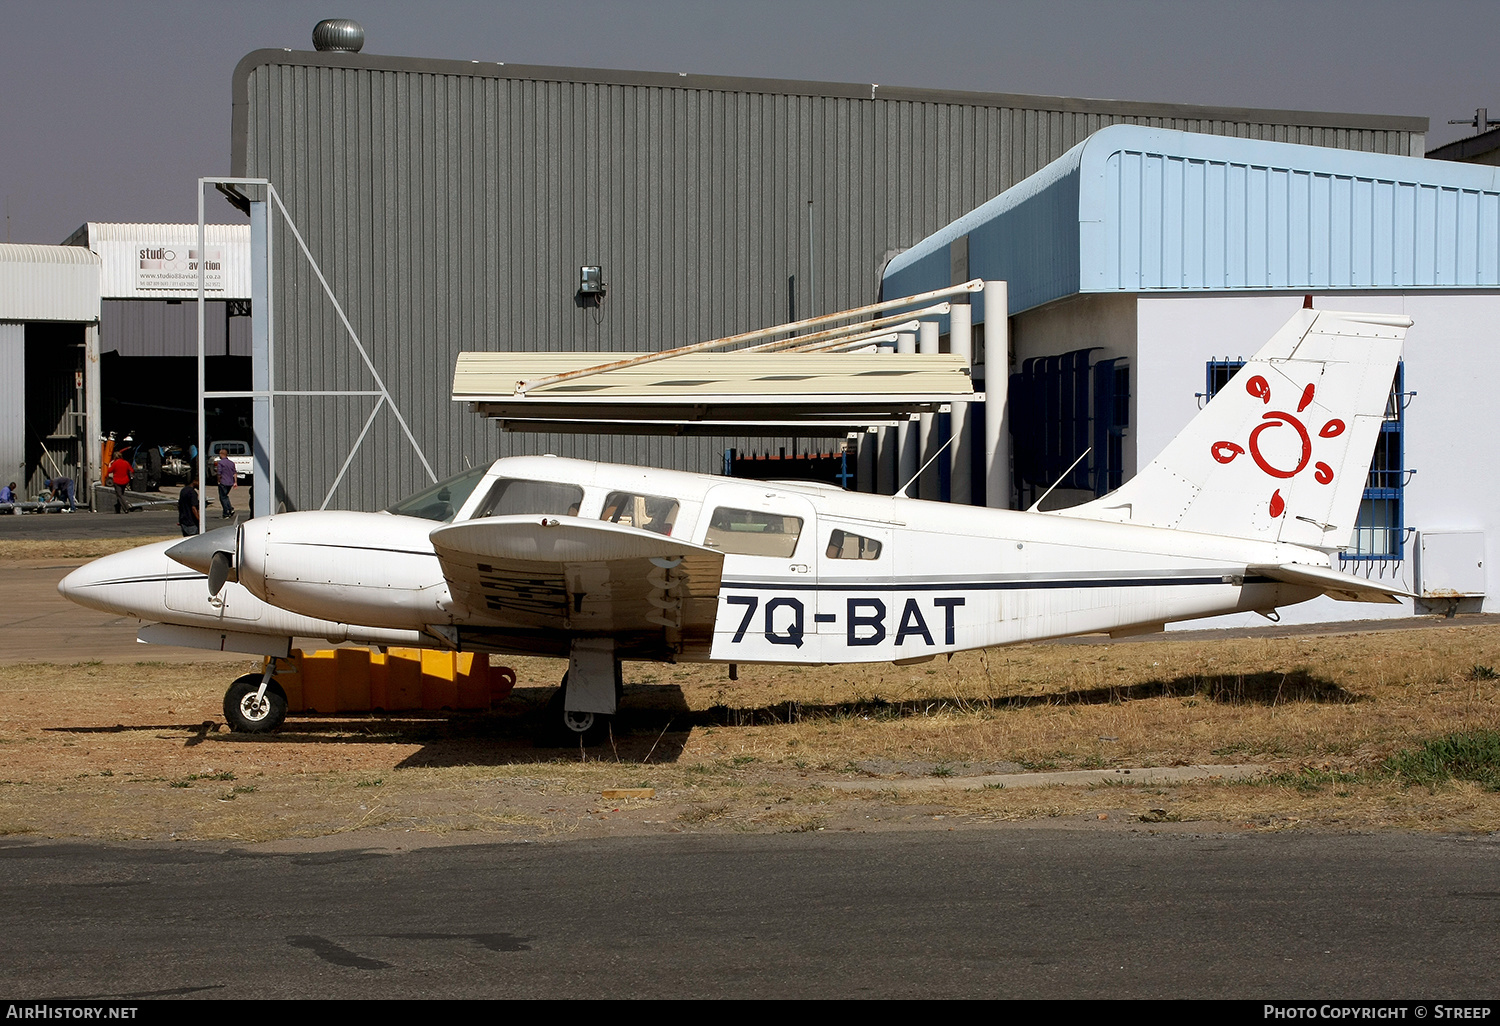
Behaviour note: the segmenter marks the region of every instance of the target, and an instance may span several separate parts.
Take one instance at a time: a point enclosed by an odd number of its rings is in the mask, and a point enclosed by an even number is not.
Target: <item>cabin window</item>
[[[851,559],[874,560],[879,558],[882,548],[881,542],[842,530],[836,529],[831,532],[826,554],[830,559]]]
[[[729,553],[787,558],[794,554],[803,525],[802,518],[767,512],[720,507],[712,513],[704,541],[705,545]]]
[[[606,497],[600,519],[665,535],[671,535],[678,518],[680,507],[679,501],[671,497],[638,494],[616,490]]]
[[[488,466],[473,469],[441,481],[406,499],[387,508],[386,512],[398,515],[416,517],[445,523],[451,521],[458,511],[465,503],[488,471]]]
[[[494,484],[484,501],[474,514],[475,518],[514,515],[559,515],[576,516],[583,499],[582,486],[567,483],[518,479],[501,479]]]

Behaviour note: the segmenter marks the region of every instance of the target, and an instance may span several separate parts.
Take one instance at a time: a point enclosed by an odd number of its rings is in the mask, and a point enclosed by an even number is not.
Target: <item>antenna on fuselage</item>
[[[953,441],[953,436],[950,436],[904,485],[894,493],[895,497],[912,497],[906,492],[920,477],[923,472],[936,460]]]
[[[1085,450],[1049,488],[1028,508],[1025,512],[1038,512],[1040,504],[1062,481],[1066,479],[1078,465],[1092,450],[1092,446]]]

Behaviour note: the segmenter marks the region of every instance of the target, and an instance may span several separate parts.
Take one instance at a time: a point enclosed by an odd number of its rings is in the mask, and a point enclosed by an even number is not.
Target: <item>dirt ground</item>
[[[1492,831],[1500,827],[1500,793],[1472,783],[1414,784],[1388,769],[1387,757],[1435,736],[1500,728],[1500,625],[1465,626],[1462,619],[1414,630],[1370,630],[1332,636],[1155,640],[1108,644],[1019,646],[904,667],[741,667],[737,682],[721,667],[628,664],[624,706],[611,743],[585,751],[540,747],[541,708],[564,667],[555,660],[511,659],[521,683],[511,698],[487,713],[295,716],[274,736],[233,735],[223,726],[222,690],[254,660],[133,645],[134,624],[72,608],[55,595],[55,580],[89,553],[0,553],[0,579],[11,598],[0,639],[0,836],[214,839],[268,845],[388,846],[645,832],[955,829],[1041,819],[1092,828],[1281,830],[1291,828]],[[1129,785],[1107,780],[1088,786],[1017,787],[1009,772],[1229,765],[1264,767],[1254,779]]]

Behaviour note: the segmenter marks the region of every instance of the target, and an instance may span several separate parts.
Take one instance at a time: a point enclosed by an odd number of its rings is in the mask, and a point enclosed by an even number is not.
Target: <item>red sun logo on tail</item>
[[[1250,434],[1247,443],[1249,452],[1256,465],[1266,474],[1274,478],[1290,479],[1302,472],[1312,459],[1313,445],[1308,429],[1297,415],[1280,411],[1268,411]],[[1300,455],[1291,467],[1277,466],[1263,454],[1260,442],[1262,433],[1280,428],[1292,428],[1300,444]],[[1218,463],[1227,464],[1246,452],[1246,448],[1232,442],[1218,441],[1211,445],[1211,454]],[[1246,382],[1247,392],[1268,406],[1271,400],[1271,387],[1263,376],[1255,375]],[[1319,437],[1334,438],[1345,432],[1345,424],[1341,419],[1334,418],[1327,421],[1318,432]],[[1314,464],[1314,479],[1325,486],[1333,480],[1334,472],[1327,463],[1319,461]],[[1274,519],[1285,513],[1285,502],[1277,488],[1270,497],[1269,512]],[[1295,413],[1300,415],[1313,400],[1316,386],[1310,382],[1303,391]],[[1296,452],[1296,446],[1287,446],[1289,452]]]

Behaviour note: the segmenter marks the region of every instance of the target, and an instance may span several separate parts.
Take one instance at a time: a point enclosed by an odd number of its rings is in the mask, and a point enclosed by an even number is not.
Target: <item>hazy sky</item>
[[[1473,132],[1445,122],[1486,106],[1500,116],[1494,53],[1500,34],[1500,4],[1490,0],[1195,0],[904,0],[804,0],[609,0],[453,2],[370,0],[223,2],[0,0],[0,207],[7,241],[59,243],[84,221],[196,221],[195,178],[228,173],[231,75],[240,57],[263,46],[311,50],[310,30],[322,17],[353,17],[366,28],[366,53],[660,71],[672,71],[1206,104],[1415,115],[1430,117],[1429,148]]]

